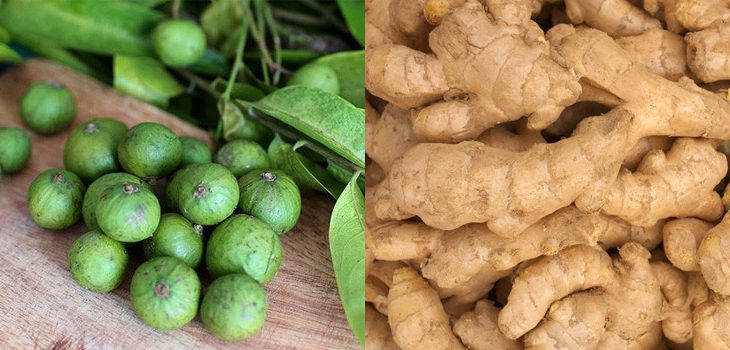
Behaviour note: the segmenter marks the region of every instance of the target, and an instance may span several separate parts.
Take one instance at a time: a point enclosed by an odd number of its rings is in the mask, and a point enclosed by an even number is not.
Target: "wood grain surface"
[[[38,228],[27,214],[26,194],[30,182],[43,170],[62,166],[62,152],[67,132],[49,138],[30,133],[34,144],[30,164],[21,173],[5,176],[0,185],[0,349],[301,349],[355,349],[359,346],[349,330],[340,305],[327,245],[327,226],[333,201],[317,194],[308,194],[303,198],[301,219],[295,229],[283,236],[284,259],[278,275],[266,287],[269,299],[268,322],[255,337],[243,342],[232,343],[217,340],[203,327],[199,317],[181,329],[168,332],[155,331],[143,324],[133,313],[128,293],[130,275],[143,258],[134,262],[122,287],[112,293],[98,294],[78,287],[67,269],[67,253],[72,242],[85,231],[83,223],[62,231],[49,231]],[[27,86],[34,81],[49,80],[63,84],[71,89],[77,100],[77,116],[74,123],[100,116],[114,117],[130,126],[143,121],[155,121],[166,125],[181,135],[191,135],[207,139],[204,132],[152,106],[122,95],[94,80],[47,61],[32,60],[0,76],[0,126],[21,125],[18,112],[18,100]],[[132,253],[141,256],[141,248]]]

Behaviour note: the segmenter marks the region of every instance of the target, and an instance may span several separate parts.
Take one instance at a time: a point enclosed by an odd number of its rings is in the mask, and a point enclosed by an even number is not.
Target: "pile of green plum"
[[[70,133],[65,143],[63,159],[64,169],[48,169],[36,177],[28,190],[28,208],[31,218],[42,228],[57,230],[67,229],[82,219],[88,230],[72,244],[68,258],[70,273],[80,286],[95,292],[106,293],[118,288],[127,275],[132,251],[142,251],[147,260],[137,268],[131,279],[130,296],[133,310],[143,322],[156,329],[167,330],[179,328],[194,319],[198,312],[204,325],[218,338],[226,340],[246,339],[256,333],[264,325],[268,307],[264,285],[276,275],[282,260],[282,247],[279,236],[295,227],[300,214],[301,198],[297,185],[286,173],[271,168],[266,150],[254,141],[236,140],[223,145],[214,156],[207,144],[194,137],[180,137],[164,125],[147,121],[129,128],[120,121],[109,118],[98,118],[78,124]],[[203,292],[199,272],[208,275],[212,281]],[[42,123],[57,123],[47,117]]]

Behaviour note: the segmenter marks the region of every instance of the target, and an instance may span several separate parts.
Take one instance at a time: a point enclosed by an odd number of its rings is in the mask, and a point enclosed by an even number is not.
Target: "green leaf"
[[[138,98],[149,103],[164,107],[167,106],[169,99],[184,92],[184,88],[178,82],[170,73],[166,71],[163,65],[155,59],[148,57],[140,57],[117,55],[113,59],[114,83],[114,88],[124,93]]]
[[[269,158],[275,168],[282,170],[291,176],[300,187],[331,194],[334,198],[338,198],[344,187],[344,186],[329,174],[325,168],[313,162],[296,151],[292,145],[285,143],[277,134],[269,146],[268,151]]]
[[[364,110],[360,109],[338,96],[316,89],[300,86],[290,86],[275,91],[257,102],[243,102],[243,104],[257,109],[305,134],[363,169],[365,164],[364,137]]]
[[[0,28],[0,43],[4,43],[5,44],[9,43],[11,38],[10,34],[5,28],[1,27]]]
[[[141,55],[153,53],[147,36],[151,29],[164,17],[160,13],[140,5],[118,1],[78,0],[5,0],[0,7],[0,23],[15,37],[24,33],[53,42],[55,46],[109,55],[118,54]]]
[[[218,109],[221,117],[220,124],[223,138],[227,141],[238,139],[248,139],[265,145],[271,138],[272,134],[271,130],[247,117],[232,101],[218,100]]]
[[[364,0],[337,0],[337,2],[349,29],[354,38],[364,47],[365,43],[365,4]]]
[[[358,51],[350,51],[331,54],[320,58],[312,63],[324,64],[329,66],[337,73],[340,87],[340,96],[349,101],[358,108],[365,108],[365,83],[364,79],[365,73],[365,50]]]
[[[155,7],[167,2],[171,0],[125,0],[128,2],[133,3],[147,7]]]
[[[329,229],[329,243],[336,280],[343,307],[351,328],[361,343],[364,344],[365,338],[365,255],[364,196],[357,184],[358,172],[353,177],[337,201],[332,212]]]
[[[22,61],[22,59],[20,55],[8,46],[5,44],[0,43],[0,62],[12,62],[14,63]]]
[[[42,38],[32,36],[27,33],[21,33],[14,36],[13,40],[24,47],[32,51],[36,54],[57,62],[62,64],[84,74],[94,77],[100,80],[104,80],[101,74],[97,73],[92,67],[68,50],[57,46],[50,42]]]

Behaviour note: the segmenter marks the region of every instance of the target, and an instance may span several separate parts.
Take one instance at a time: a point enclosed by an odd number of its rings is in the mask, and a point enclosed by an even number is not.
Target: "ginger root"
[[[720,196],[714,191],[714,187],[719,183],[727,172],[727,160],[723,154],[715,150],[710,141],[685,138],[681,138],[675,141],[669,152],[653,151],[646,155],[634,173],[624,169],[607,192],[606,202],[602,209],[605,214],[617,216],[636,226],[651,226],[661,219],[671,217],[696,217],[709,221],[718,220],[722,215],[724,210]]]
[[[708,287],[718,294],[726,295],[730,295],[730,257],[728,257],[730,242],[730,213],[726,213],[721,222],[707,232],[697,251],[700,269]]]
[[[388,295],[388,321],[390,325],[395,343],[403,350],[414,350],[418,349],[431,350],[464,350],[465,348],[456,337],[451,329],[448,316],[444,310],[437,293],[412,268],[407,267],[394,271],[393,282]]]
[[[506,305],[500,312],[498,320],[500,329],[510,338],[515,339],[529,332],[525,337],[527,348],[540,348],[544,347],[585,349],[596,348],[628,348],[637,343],[658,341],[652,331],[661,315],[662,296],[659,284],[648,261],[650,254],[646,249],[635,243],[627,243],[619,249],[619,258],[612,263],[610,257],[604,251],[582,246],[571,247],[554,256],[542,258],[521,271],[516,277]],[[574,294],[560,302],[556,302],[574,292],[598,287],[595,291]],[[550,311],[544,322],[540,323],[546,311]]]
[[[660,22],[626,0],[565,0],[566,11],[569,18],[573,24],[578,24],[585,23],[590,26],[600,30],[614,37],[637,35],[654,28],[661,28]]]
[[[675,13],[678,21],[686,28],[691,31],[698,31],[717,26],[721,24],[730,21],[730,1],[726,0],[679,0],[677,6]]]
[[[700,243],[713,225],[704,221],[693,218],[684,218],[672,220],[666,223],[663,228],[663,245],[665,253],[668,259],[674,266],[683,271],[700,271],[699,260],[697,253]]]
[[[685,42],[682,36],[676,34],[659,28],[655,28],[644,32],[635,36],[629,36],[616,39],[616,42],[626,50],[634,55],[636,61],[640,62],[651,72],[673,81],[676,81],[685,76],[692,76],[687,64],[687,59]]]
[[[726,23],[714,28],[705,29],[699,32],[692,33],[688,33],[685,38],[687,45],[687,58],[688,64],[693,73],[701,80],[706,83],[730,79],[730,23]]]
[[[665,337],[673,342],[680,344],[685,343],[692,339],[692,318],[690,300],[688,300],[688,292],[687,277],[684,273],[668,263],[664,262],[652,262],[651,265],[652,270],[657,279],[661,289],[664,300],[662,305],[662,329]]]
[[[387,318],[374,309],[371,305],[366,305],[365,310],[365,331],[366,337],[365,350],[400,350],[396,344],[393,341],[390,328],[388,324]]]
[[[393,161],[418,142],[414,136],[410,121],[409,111],[401,109],[391,104],[387,104],[379,119],[371,121],[370,133],[366,147],[366,154],[380,166],[385,172],[389,171]]]
[[[713,294],[707,301],[696,307],[693,313],[693,337],[694,349],[699,350],[713,350],[730,349],[730,330],[727,326],[730,322],[730,299],[726,296]]]
[[[521,350],[522,346],[520,342],[505,337],[498,328],[497,321],[499,310],[492,302],[485,300],[481,300],[476,303],[476,305],[472,311],[465,313],[454,322],[453,329],[454,333],[458,336],[466,347],[472,350]]]
[[[373,50],[366,59],[366,86],[371,93],[403,108],[410,108],[433,101],[442,96],[444,100],[420,109],[413,119],[414,130],[418,130],[419,138],[430,141],[455,142],[475,138],[485,130],[499,123],[518,119],[525,115],[529,116],[529,128],[542,129],[556,119],[564,107],[574,102],[580,93],[580,86],[572,74],[552,61],[546,41],[526,42],[520,27],[495,22],[488,17],[482,5],[472,0],[450,12],[431,33],[429,43],[436,57],[400,46],[382,46]],[[476,42],[470,38],[480,38]]]

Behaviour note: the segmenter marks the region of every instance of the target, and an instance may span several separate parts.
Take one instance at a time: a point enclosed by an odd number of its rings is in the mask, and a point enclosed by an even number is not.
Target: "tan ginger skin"
[[[657,17],[661,14],[668,30],[673,33],[677,34],[681,34],[686,31],[683,25],[677,20],[676,14],[678,3],[682,2],[682,0],[643,0],[643,8],[652,15]]]
[[[730,295],[730,258],[727,257],[730,252],[730,214],[725,214],[723,220],[717,225],[708,231],[701,243],[697,251],[700,269],[708,287],[718,294],[726,295]]]
[[[687,60],[690,68],[695,75],[701,80],[706,83],[730,79],[730,38],[730,23],[726,23],[714,28],[705,29],[699,32],[689,33],[684,37],[687,44]]]
[[[519,27],[493,23],[487,15],[482,5],[471,1],[449,13],[438,27],[430,33],[430,46],[435,55],[430,55],[400,46],[381,46],[369,52],[366,58],[366,86],[371,93],[403,108],[411,108],[435,101],[443,96],[444,100],[420,109],[413,117],[414,132],[422,139],[431,141],[454,142],[475,138],[483,131],[499,123],[518,119],[528,114],[530,129],[542,129],[556,119],[564,108],[576,101],[581,89],[573,75],[553,62],[546,41],[526,42]]]
[[[638,35],[619,38],[615,41],[627,51],[633,54],[635,60],[645,65],[649,71],[673,81],[676,81],[685,76],[692,76],[687,64],[686,48],[684,39],[682,36],[660,28],[656,28],[646,31]]]
[[[665,253],[668,259],[674,266],[683,271],[700,271],[699,260],[697,253],[698,248],[701,242],[707,233],[713,226],[712,224],[695,218],[682,218],[669,221],[663,226],[663,245]]]
[[[565,0],[565,5],[567,14],[572,23],[577,25],[584,23],[594,28],[601,30],[614,37],[637,35],[653,28],[661,28],[660,22],[656,19],[650,16],[641,9],[636,7],[627,0]]]
[[[387,316],[387,301],[388,291],[391,285],[394,271],[407,265],[399,261],[375,261],[367,274],[366,281],[365,297],[366,301],[372,304],[377,311]]]
[[[365,310],[365,331],[366,337],[365,350],[400,350],[397,345],[393,341],[390,328],[388,324],[387,318],[374,309],[371,305],[366,305]]]
[[[666,262],[652,262],[651,267],[655,276],[660,286],[663,297],[662,312],[662,329],[666,338],[675,343],[680,344],[686,343],[692,339],[692,324],[691,301],[689,300],[687,276],[684,272]]]
[[[409,111],[401,109],[391,104],[387,104],[379,119],[370,123],[373,125],[367,129],[370,133],[366,147],[366,154],[379,165],[384,171],[388,172],[393,162],[405,152],[418,142],[412,130]]]
[[[403,350],[462,350],[466,349],[456,337],[451,328],[448,315],[444,310],[438,295],[418,273],[411,268],[407,267],[396,270],[393,277],[393,284],[390,289],[388,297],[388,319],[395,343]]]
[[[577,349],[599,348],[603,349],[642,348],[636,344],[659,343],[662,336],[656,334],[654,329],[661,317],[662,301],[661,289],[648,261],[650,254],[646,249],[635,243],[627,243],[619,249],[620,255],[613,263],[607,252],[584,246],[571,247],[554,256],[542,258],[520,272],[515,279],[507,304],[500,312],[498,320],[500,330],[508,337],[514,339],[526,334],[525,341],[529,348],[535,348],[568,346],[572,341],[581,344]],[[557,304],[553,304],[574,292],[599,287],[592,293],[578,293]],[[542,323],[543,316],[547,311],[551,311]]]
[[[722,180],[727,172],[727,161],[725,155],[715,150],[711,141],[698,139],[678,138],[669,152],[653,151],[646,155],[634,173],[624,169],[609,189],[606,201],[602,209],[605,214],[617,216],[636,226],[652,226],[659,220],[670,217],[695,217],[708,221],[718,220],[722,215],[724,210],[720,196],[714,191],[714,187]]]
[[[677,5],[676,16],[678,21],[686,28],[691,31],[698,31],[717,26],[721,24],[730,21],[730,1],[726,0],[679,0]]]
[[[492,231],[505,236],[513,236],[546,215],[575,201],[579,208],[590,211],[599,209],[605,202],[606,192],[617,176],[623,157],[638,139],[650,135],[699,136],[722,139],[730,137],[730,117],[730,105],[720,97],[698,87],[685,78],[675,83],[648,72],[645,67],[631,60],[621,47],[605,34],[593,29],[575,29],[558,25],[551,30],[554,51],[563,57],[563,63],[601,88],[612,93],[627,102],[601,117],[585,119],[570,137],[555,143],[535,146],[527,152],[513,153],[496,150],[474,142],[463,142],[456,145],[424,143],[414,146],[399,159],[376,191],[376,214],[383,219],[400,220],[418,215],[427,225],[448,230],[473,222],[486,222]],[[621,81],[635,81],[631,86],[616,83]],[[643,101],[654,101],[650,105]]]
[[[453,331],[461,340],[464,345],[472,350],[521,350],[523,347],[520,342],[505,337],[498,328],[497,321],[499,310],[491,301],[485,300],[480,300],[476,304],[473,310],[463,314],[453,323]]]
[[[693,344],[695,350],[721,350],[730,349],[730,329],[727,324],[730,324],[730,297],[721,295],[713,294],[707,301],[696,307],[693,313]]]

